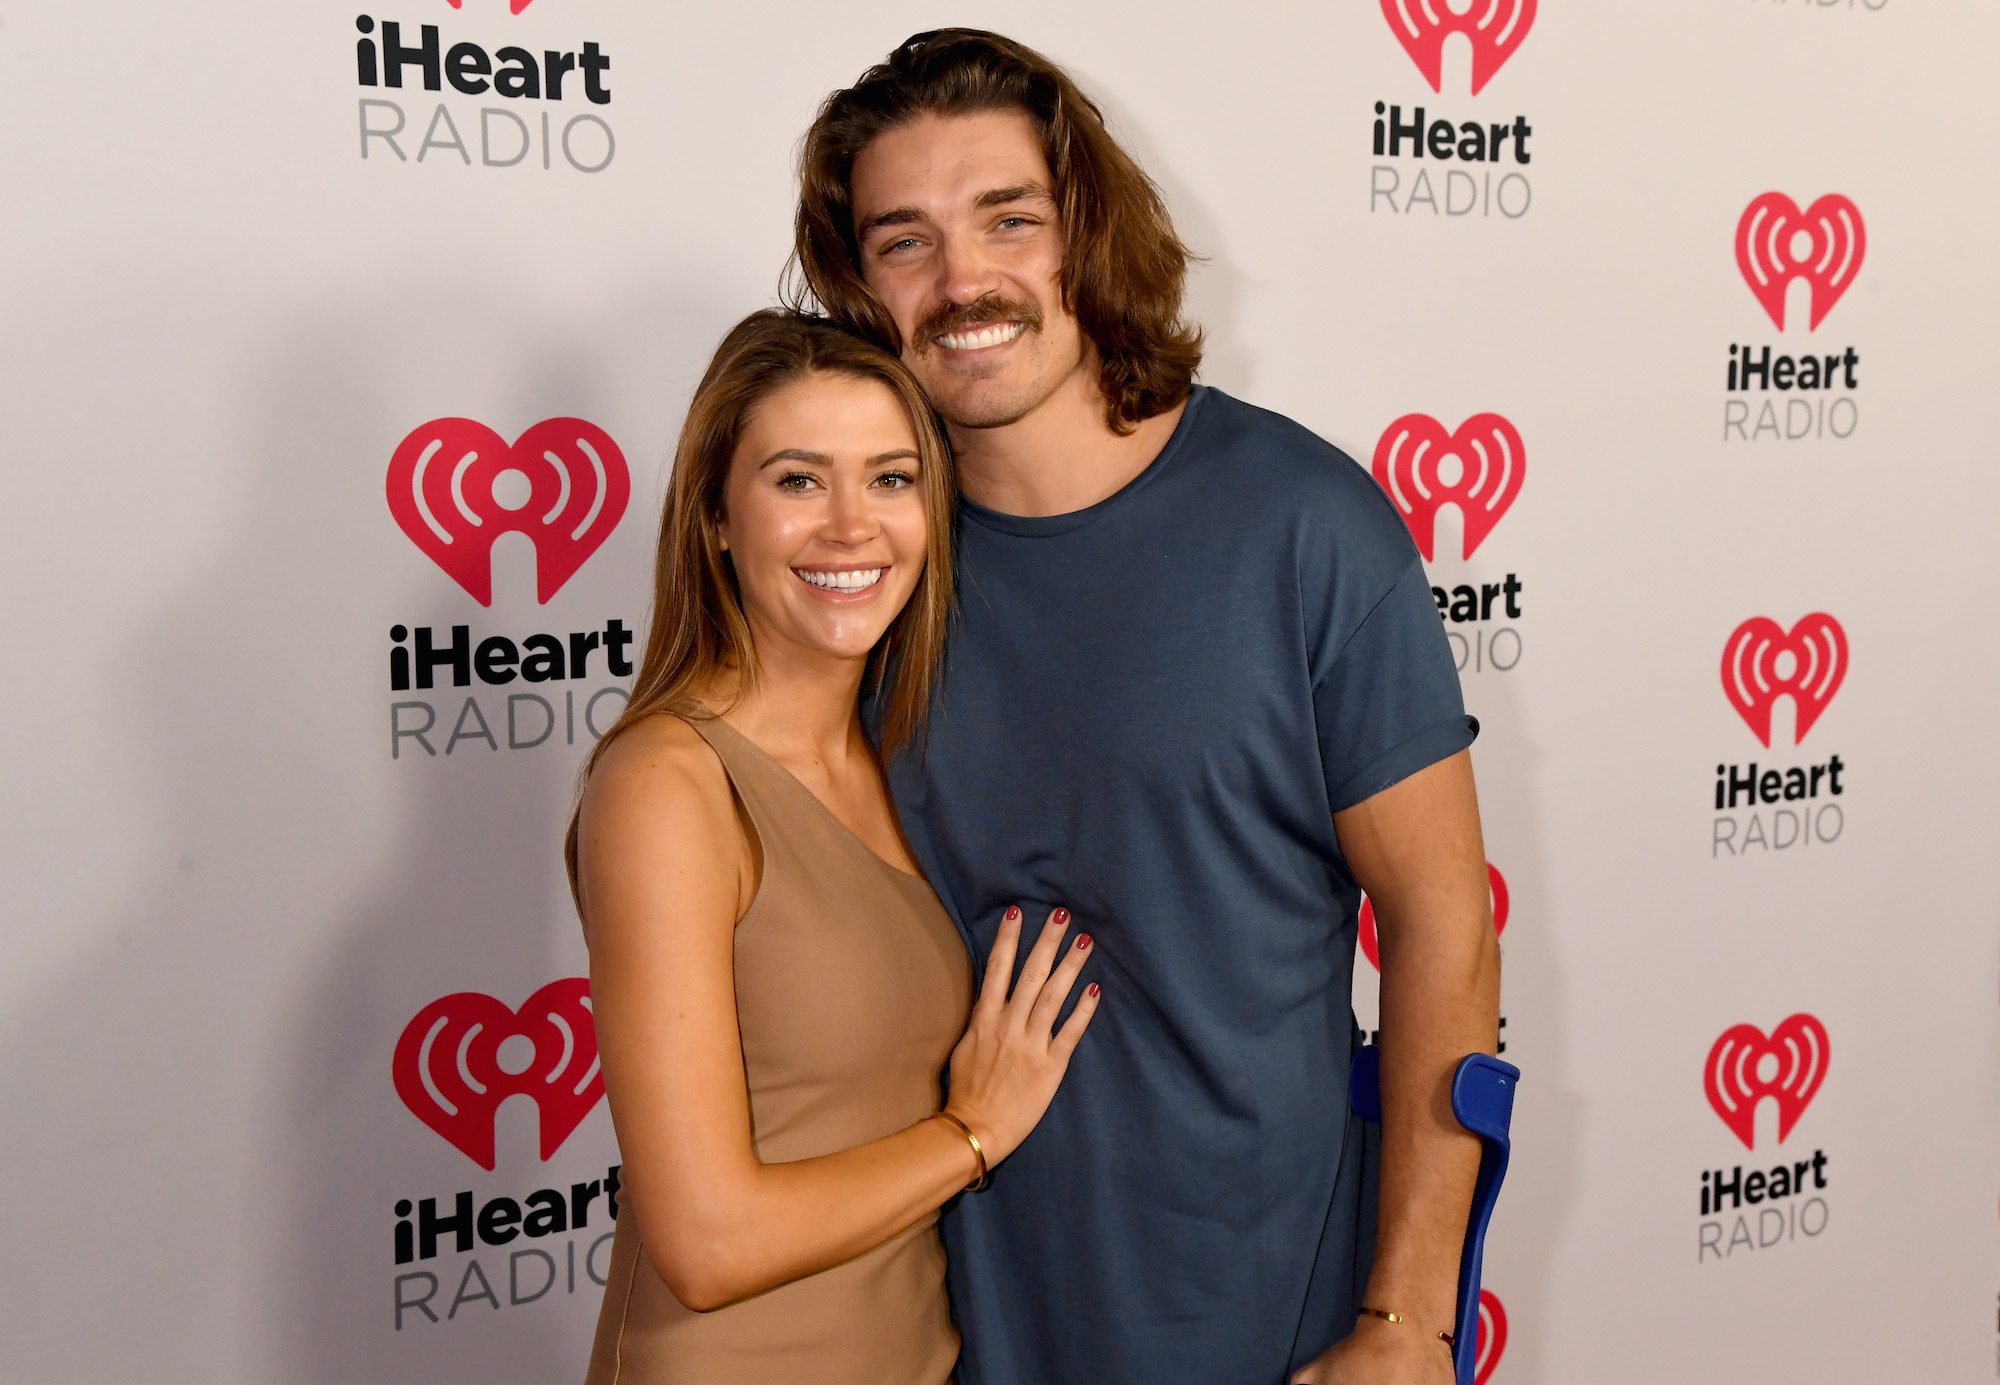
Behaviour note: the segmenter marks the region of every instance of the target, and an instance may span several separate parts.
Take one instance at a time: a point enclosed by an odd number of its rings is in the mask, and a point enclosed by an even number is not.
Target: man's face
[[[941,118],[928,116],[874,138],[854,160],[850,183],[863,278],[888,309],[903,337],[903,357],[944,419],[960,428],[989,428],[1019,421],[1047,399],[1084,364],[1085,342],[1076,320],[1060,303],[1063,235],[1036,129],[1026,113],[1005,112]]]

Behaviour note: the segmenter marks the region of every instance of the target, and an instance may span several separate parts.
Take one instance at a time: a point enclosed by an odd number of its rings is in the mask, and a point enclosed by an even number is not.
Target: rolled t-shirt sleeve
[[[1314,671],[1313,692],[1318,737],[1331,810],[1342,811],[1469,746],[1478,734],[1478,723],[1465,712],[1455,663],[1421,561],[1414,561]]]

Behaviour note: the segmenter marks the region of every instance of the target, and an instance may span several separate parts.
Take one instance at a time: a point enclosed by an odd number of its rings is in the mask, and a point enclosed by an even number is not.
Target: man
[[[911,844],[982,966],[1006,906],[1068,907],[1095,944],[1104,1004],[1044,1122],[983,1191],[961,1197],[944,1223],[964,1385],[1264,1385],[1289,1380],[1364,1385],[1446,1385],[1458,1256],[1479,1150],[1450,1116],[1448,1085],[1456,1060],[1497,1040],[1498,965],[1468,749],[1475,734],[1413,542],[1365,471],[1294,423],[1192,384],[1201,336],[1180,318],[1187,257],[1156,191],[1060,68],[995,34],[948,29],[917,36],[824,105],[805,142],[796,256],[812,295],[832,316],[902,353],[950,429],[962,493],[958,624],[925,742],[890,766],[895,799]],[[1373,1134],[1347,1111],[1351,972],[1361,889],[1373,898],[1381,937],[1384,1102],[1378,1191]]]

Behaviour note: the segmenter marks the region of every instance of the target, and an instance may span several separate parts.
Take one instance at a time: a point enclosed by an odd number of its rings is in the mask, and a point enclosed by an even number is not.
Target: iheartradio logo
[[[1395,420],[1382,434],[1374,453],[1371,473],[1391,498],[1426,561],[1434,561],[1436,514],[1447,503],[1455,505],[1462,517],[1463,557],[1468,560],[1511,506],[1521,489],[1525,473],[1525,449],[1517,429],[1500,414],[1475,414],[1450,433],[1432,416],[1412,413]]]
[[[1748,1149],[1755,1150],[1755,1111],[1764,1098],[1776,1099],[1779,1114],[1778,1141],[1784,1142],[1826,1078],[1830,1044],[1826,1029],[1816,1017],[1801,1012],[1782,1021],[1768,1037],[1754,1025],[1739,1024],[1722,1033],[1711,1049],[1704,1070],[1705,1090],[1712,1108]]]
[[[1824,195],[1803,211],[1784,193],[1767,192],[1750,203],[1739,220],[1735,244],[1737,262],[1747,284],[1779,331],[1784,331],[1787,289],[1795,279],[1805,279],[1811,286],[1810,330],[1815,330],[1852,283],[1863,261],[1866,248],[1865,224],[1854,202],[1839,194]]]
[[[1449,0],[1382,0],[1383,13],[1394,33],[1434,92],[1442,92],[1443,47],[1448,36],[1462,33],[1471,45],[1471,94],[1477,95],[1524,40],[1534,21],[1538,0],[1474,0],[1464,14],[1453,13]]]
[[[579,418],[551,418],[531,426],[511,445],[486,425],[465,418],[440,418],[415,428],[395,449],[387,474],[387,498],[392,515],[411,541],[483,606],[492,605],[491,552],[500,534],[526,533],[536,547],[537,603],[546,604],[615,529],[629,501],[630,481],[623,453],[604,430]]]
[[[605,1093],[586,977],[557,980],[533,993],[517,1011],[488,995],[470,992],[447,995],[424,1007],[405,1027],[396,1045],[392,1068],[396,1092],[415,1116],[488,1172],[495,1169],[495,1116],[503,1100],[520,1094],[532,1098],[539,1112],[540,1159],[548,1161]]]
[[[1482,1289],[1480,1294],[1475,1353],[1474,1385],[1486,1385],[1503,1355],[1507,1342],[1508,1328],[1507,1317],[1501,1300],[1490,1291]]]
[[[1790,695],[1795,709],[1795,743],[1802,742],[1841,686],[1848,666],[1848,643],[1843,629],[1831,615],[1815,612],[1800,619],[1788,632],[1767,617],[1752,617],[1737,627],[1725,646],[1721,668],[1723,688],[1733,706],[1765,747],[1770,747],[1773,706],[1779,696]]]
[[[1359,912],[1359,944],[1370,965],[1380,972],[1378,933],[1372,901],[1364,895]],[[1491,906],[1497,936],[1504,933],[1510,909],[1509,892],[1504,878],[1498,869],[1489,863],[1487,867],[1491,896]]]

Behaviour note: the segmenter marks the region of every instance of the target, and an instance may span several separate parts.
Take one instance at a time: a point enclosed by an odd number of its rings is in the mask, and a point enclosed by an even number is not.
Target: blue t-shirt
[[[890,764],[892,792],[912,847],[982,968],[1005,908],[1023,904],[1029,940],[1057,903],[1097,942],[1084,978],[1101,982],[1104,1002],[1044,1120],[981,1193],[959,1197],[943,1218],[952,1304],[964,1336],[960,1385],[1274,1385],[1351,1330],[1373,1248],[1372,1140],[1348,1113],[1347,1071],[1355,1036],[1350,997],[1359,890],[1336,843],[1333,814],[1468,746],[1475,735],[1424,571],[1404,524],[1363,468],[1292,421],[1200,387],[1159,458],[1115,496],[1076,514],[1024,519],[965,502],[960,525],[959,616],[924,742]]]

